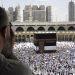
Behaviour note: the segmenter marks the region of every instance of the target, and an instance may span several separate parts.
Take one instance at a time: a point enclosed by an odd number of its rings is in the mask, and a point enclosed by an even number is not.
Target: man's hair
[[[8,17],[6,12],[4,8],[0,7],[0,30],[5,26],[8,24]]]
[[[4,38],[4,30],[6,27],[8,23],[8,17],[6,12],[4,8],[0,7],[0,33]]]

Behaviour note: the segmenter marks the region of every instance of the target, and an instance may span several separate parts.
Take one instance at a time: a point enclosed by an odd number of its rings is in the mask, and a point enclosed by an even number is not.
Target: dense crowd
[[[58,53],[54,53],[50,54],[51,53],[47,54],[49,53],[37,54],[36,51],[36,45],[35,47],[33,43],[29,43],[29,42],[24,43],[20,42],[22,43],[15,43],[13,53],[14,51],[14,53],[20,61],[28,65],[29,65],[29,66],[33,71],[35,74],[36,75],[75,75],[75,43],[71,42],[57,42],[57,48],[56,46],[57,52]]]

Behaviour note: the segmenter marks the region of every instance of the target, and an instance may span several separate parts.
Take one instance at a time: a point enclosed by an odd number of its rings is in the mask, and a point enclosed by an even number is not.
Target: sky
[[[2,7],[6,8],[7,11],[8,7],[12,7],[11,6],[14,8],[18,5],[20,5],[23,10],[25,6],[26,5],[31,5],[29,4],[34,5],[39,5],[37,6],[41,5],[50,6],[52,7],[52,21],[55,21],[53,22],[58,21],[68,21],[68,5],[71,0],[4,0],[0,0],[0,6],[4,6]],[[75,2],[75,0],[73,0],[71,1]]]

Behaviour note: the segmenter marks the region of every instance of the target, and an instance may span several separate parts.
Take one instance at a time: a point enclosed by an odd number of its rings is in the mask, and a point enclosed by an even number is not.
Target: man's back
[[[16,60],[11,59],[7,59],[2,55],[0,53],[0,75],[33,75],[32,71],[25,65],[24,65],[20,62]]]

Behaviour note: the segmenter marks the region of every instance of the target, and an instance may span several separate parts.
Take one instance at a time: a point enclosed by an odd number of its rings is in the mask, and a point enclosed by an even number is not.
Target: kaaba
[[[36,53],[55,53],[56,51],[56,33],[34,33],[34,46],[35,44],[37,51],[36,49]]]

